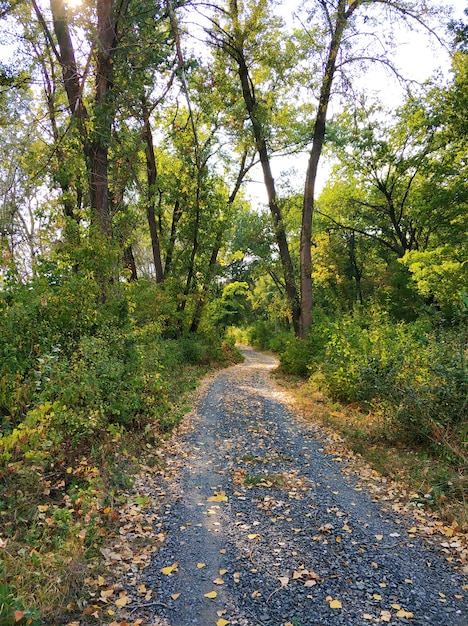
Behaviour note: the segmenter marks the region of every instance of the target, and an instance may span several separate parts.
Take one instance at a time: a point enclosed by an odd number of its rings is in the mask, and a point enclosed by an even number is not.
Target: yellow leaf
[[[396,610],[400,610],[401,608],[402,607],[398,604],[392,604],[391,607]]]
[[[345,532],[351,533],[352,531],[350,527],[349,528],[348,524],[344,524],[342,528],[342,530],[347,531]]]
[[[227,626],[230,622],[222,618],[221,618],[216,622],[216,626]]]
[[[376,593],[374,593],[373,596],[374,599],[379,601],[383,598],[382,597],[380,594]]]
[[[288,585],[289,581],[289,577],[279,577],[279,580],[282,588],[286,587]]]
[[[175,594],[171,594],[171,598],[174,600],[177,600],[180,596],[182,594],[178,593],[173,593]]]
[[[197,562],[197,567],[198,569],[202,569],[202,568],[206,567],[206,564],[201,562],[199,562],[198,564]]]
[[[338,600],[330,600],[329,603],[330,608],[335,609],[341,609],[342,607],[342,603]]]
[[[113,609],[108,609],[107,612],[108,615],[111,616],[115,615],[115,611],[111,610]]]
[[[338,543],[341,543],[342,540],[341,536],[337,536],[335,541]]]
[[[390,622],[391,620],[391,615],[390,611],[384,610],[382,610],[380,616],[382,621],[385,622]]]
[[[177,570],[178,566],[178,562],[176,562],[169,566],[165,567],[160,570],[161,572],[162,573],[166,575],[170,575],[175,571]]]
[[[219,550],[220,555],[221,554],[225,554],[226,553],[226,549],[223,549]]]
[[[123,608],[127,604],[129,600],[126,596],[122,596],[115,601],[115,605],[119,608]]]
[[[211,591],[211,592],[204,594],[204,598],[205,597],[209,599],[215,599],[217,596],[217,592],[215,591]]]
[[[413,527],[408,530],[409,535],[410,534],[413,534],[417,532],[417,528],[415,527]]]
[[[224,584],[224,580],[221,578],[218,578],[214,579],[213,583],[219,585],[220,585]]]
[[[380,582],[382,583],[379,583],[379,586],[382,588],[386,588],[387,586],[388,585],[384,582]]]
[[[140,584],[137,589],[138,593],[141,594],[147,593],[146,592],[146,586],[144,584]]]
[[[226,502],[229,500],[222,489],[220,492],[216,492],[213,496],[208,497],[207,500],[209,502]]]
[[[396,613],[397,617],[402,618],[410,619],[414,617],[414,614],[403,609],[402,609]]]
[[[249,540],[255,540],[253,539],[259,538],[259,534],[253,533],[251,534],[249,534],[248,537]]]
[[[383,535],[382,535],[378,534],[380,535],[375,535],[376,539],[379,540],[379,541],[383,539]]]
[[[228,572],[228,570],[224,569],[223,569],[219,570],[220,577],[221,576],[222,576]]]

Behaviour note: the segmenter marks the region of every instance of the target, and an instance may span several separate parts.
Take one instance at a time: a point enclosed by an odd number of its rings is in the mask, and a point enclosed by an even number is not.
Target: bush
[[[290,331],[280,328],[264,320],[260,320],[247,329],[247,336],[249,344],[260,349],[273,351],[279,353],[285,348],[292,335]]]
[[[336,321],[318,320],[306,340],[291,339],[281,353],[281,365],[286,372],[303,376],[309,375],[316,385],[334,399],[343,402],[366,403],[368,409],[382,414],[388,421],[389,429],[399,432],[402,438],[410,442],[443,445],[461,456],[465,455],[468,415],[468,372],[466,359],[467,339],[466,333],[445,328],[433,328],[426,318],[410,323],[392,321],[386,313],[379,310],[364,312],[358,310],[352,315],[347,315]]]

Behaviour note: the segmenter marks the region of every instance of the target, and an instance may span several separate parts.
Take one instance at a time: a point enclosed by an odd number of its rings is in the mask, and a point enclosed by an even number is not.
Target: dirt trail
[[[159,528],[167,533],[166,540],[138,581],[154,591],[150,602],[132,603],[132,619],[141,618],[141,624],[178,626],[201,625],[281,626],[334,625],[356,626],[378,623],[449,626],[468,626],[467,581],[432,547],[407,532],[412,521],[382,510],[352,476],[343,471],[347,461],[325,453],[322,438],[317,438],[313,427],[294,415],[268,376],[275,359],[244,348],[245,362],[217,374],[173,441],[174,454],[168,456],[166,498],[159,515]],[[144,488],[149,495],[155,487],[148,481]],[[214,599],[204,596],[215,591]]]

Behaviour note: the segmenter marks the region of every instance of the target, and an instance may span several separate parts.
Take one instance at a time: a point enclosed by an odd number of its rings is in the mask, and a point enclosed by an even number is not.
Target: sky
[[[440,69],[444,75],[448,76],[450,69],[450,53],[420,33],[400,31],[398,37],[398,47],[395,60],[403,75],[408,78],[422,83]],[[376,89],[379,97],[390,107],[397,107],[402,100],[403,92],[394,78],[380,68],[375,67],[353,80],[358,88],[367,89],[371,86]],[[273,159],[272,165],[275,176],[278,180],[284,180],[286,171],[294,168],[297,174],[290,177],[294,191],[300,191],[302,187],[309,156],[305,153],[299,156],[280,159]],[[251,175],[252,181],[247,186],[247,194],[254,202],[265,204],[266,196],[261,171],[258,167]],[[297,28],[301,25],[294,18],[294,11],[302,0],[284,0],[284,8],[280,11],[288,24],[294,23]],[[464,15],[464,10],[468,8],[468,0],[451,0],[447,5],[453,6],[455,19],[462,19]],[[323,187],[330,170],[329,164],[322,158],[318,181],[318,188]],[[8,61],[14,49],[12,46],[4,46],[0,35],[0,61]],[[76,6],[83,0],[68,0],[69,6]]]
[[[440,70],[444,76],[449,76],[450,70],[450,55],[448,50],[444,50],[436,41],[425,34],[406,31],[401,31],[398,36],[398,46],[395,58],[395,63],[400,69],[405,78],[421,83],[433,76],[436,71]],[[378,97],[390,108],[396,108],[402,101],[404,93],[394,77],[377,65],[352,81],[355,86],[368,89],[372,87]],[[304,184],[308,158],[308,153],[293,157],[273,159],[272,166],[273,172],[277,181],[284,180],[285,174],[288,170],[294,169],[295,174],[289,177],[293,191],[301,192]],[[246,191],[250,200],[261,205],[266,203],[266,193],[260,168],[251,174],[252,181],[248,183]],[[330,174],[331,164],[323,157],[319,166],[317,189],[319,194]],[[453,15],[455,19],[462,19],[464,15],[464,10],[468,8],[468,0],[451,0],[447,5],[453,6]],[[290,24],[292,20],[293,6],[297,6],[300,0],[287,0],[288,11],[284,16]]]

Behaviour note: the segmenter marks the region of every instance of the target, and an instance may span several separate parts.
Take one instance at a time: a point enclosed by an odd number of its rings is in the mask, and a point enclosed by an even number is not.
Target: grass
[[[276,372],[276,381],[291,393],[295,400],[296,407],[307,421],[316,422],[342,436],[347,446],[355,453],[361,456],[373,469],[383,476],[391,478],[410,494],[411,499],[440,514],[442,518],[451,523],[455,521],[464,532],[468,531],[468,468],[457,459],[438,454],[434,449],[410,447],[402,443],[397,431],[380,415],[366,411],[364,407],[355,403],[346,405],[333,402],[316,389],[312,382]]]

